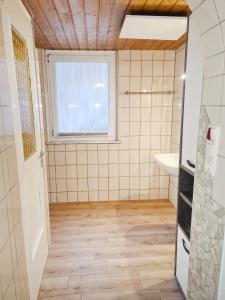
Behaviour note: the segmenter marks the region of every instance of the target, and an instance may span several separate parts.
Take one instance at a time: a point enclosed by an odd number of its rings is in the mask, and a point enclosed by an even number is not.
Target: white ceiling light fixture
[[[156,16],[134,15],[126,15],[122,28],[120,35],[120,38],[135,39],[144,39],[167,40],[176,40],[180,38],[187,30],[187,17],[161,16]]]

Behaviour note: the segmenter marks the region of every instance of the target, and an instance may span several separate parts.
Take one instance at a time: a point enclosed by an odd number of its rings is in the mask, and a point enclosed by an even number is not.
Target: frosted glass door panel
[[[12,29],[12,37],[15,63],[16,71],[17,84],[19,104],[20,108],[20,114],[23,144],[24,158],[26,160],[36,152],[36,145],[35,130],[33,110],[33,104],[31,86],[30,72],[28,52],[26,41],[23,38],[13,27]]]
[[[108,104],[109,100],[108,91],[108,63],[98,62],[56,62],[55,66],[56,70],[56,92],[57,102],[58,134],[84,134],[91,133],[95,134],[108,133]]]

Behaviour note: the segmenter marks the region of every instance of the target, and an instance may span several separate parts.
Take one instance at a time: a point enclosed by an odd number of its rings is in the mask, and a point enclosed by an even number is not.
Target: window
[[[52,141],[57,140],[80,141],[91,140],[95,141],[102,140],[115,140],[116,136],[116,91],[115,68],[115,52],[106,52],[80,51],[74,54],[74,52],[65,56],[64,53],[57,51],[47,51],[49,86],[49,101],[48,123],[49,139]]]

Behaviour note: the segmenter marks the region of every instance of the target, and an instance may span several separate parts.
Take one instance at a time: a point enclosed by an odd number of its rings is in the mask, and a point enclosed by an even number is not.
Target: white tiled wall
[[[225,62],[225,54],[224,50],[225,46],[225,2],[220,0],[215,0],[213,9],[210,17],[212,22],[211,26],[207,23],[203,22],[201,30],[201,38],[204,45],[205,64],[204,75],[204,81],[202,103],[205,107],[212,125],[220,127],[220,138],[217,162],[216,172],[213,183],[213,199],[221,206],[225,207],[224,187],[225,165],[225,145],[224,141],[225,133]],[[198,15],[202,20],[204,9],[209,10],[210,2],[205,0],[199,8],[195,10],[194,15],[197,23],[198,21]]]
[[[225,172],[225,150],[224,146],[225,128],[224,124],[225,116],[225,51],[225,0],[188,0],[191,6],[193,19],[200,30],[200,36],[205,63],[203,88],[202,105],[201,109],[207,112],[210,124],[214,126],[220,126],[220,144],[217,158],[216,173],[213,179],[213,191],[211,191],[211,184],[208,184],[211,177],[201,169],[205,162],[205,156],[204,151],[199,146],[199,152],[203,152],[199,157],[202,161],[197,158],[196,169],[203,173],[195,178],[195,183],[196,195],[193,200],[192,213],[192,231],[195,235],[192,234],[191,242],[189,275],[188,290],[188,299],[197,299],[207,294],[208,298],[224,299],[225,295],[224,290],[224,273],[221,278],[219,296],[218,295],[218,279],[223,241],[222,242],[224,226],[219,234],[210,234],[210,229],[218,228],[221,223],[221,228],[224,224],[225,192],[224,180]],[[200,129],[206,126],[200,123]],[[204,250],[202,246],[204,244],[208,246]],[[212,258],[216,257],[216,263]],[[201,270],[201,276],[199,276],[199,270]],[[214,214],[214,218],[210,217]]]
[[[171,145],[171,152],[175,153],[179,153],[180,149],[180,139],[181,121],[182,107],[183,87],[184,81],[182,77],[185,71],[185,45],[183,45],[178,49],[176,51],[175,72],[174,87],[175,94],[174,95],[172,113],[172,122]],[[169,194],[169,198],[176,208],[177,205],[177,194],[178,182],[178,178],[170,175]]]
[[[173,90],[174,81],[175,51],[118,51],[118,143],[110,144],[74,144],[48,145],[49,184],[50,202],[120,200],[127,199],[131,200],[146,199],[163,199],[168,198],[169,177],[158,168],[153,160],[153,153],[170,152],[173,95],[162,94],[158,95],[124,95],[125,91],[137,92],[144,91],[164,91]]]
[[[10,299],[24,300],[28,299],[27,288],[27,280],[25,260],[25,256],[21,218],[21,211],[17,170],[15,143],[13,132],[11,109],[7,86],[7,79],[6,66],[3,60],[0,60],[0,144],[0,299]]]

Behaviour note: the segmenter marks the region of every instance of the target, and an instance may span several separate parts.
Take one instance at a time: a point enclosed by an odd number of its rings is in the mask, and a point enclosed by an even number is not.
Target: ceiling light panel
[[[187,17],[161,16],[154,16],[132,15],[127,15],[125,18],[122,29],[120,34],[120,38],[133,39],[144,39],[167,40],[176,40],[180,38],[187,30]]]

